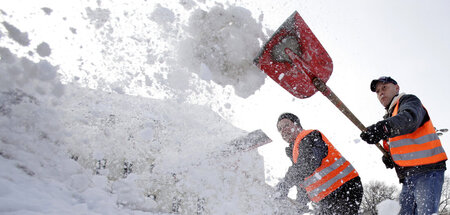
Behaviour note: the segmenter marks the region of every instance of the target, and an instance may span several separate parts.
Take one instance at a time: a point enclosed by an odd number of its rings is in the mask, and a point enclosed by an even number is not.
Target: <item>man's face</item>
[[[299,126],[294,124],[291,120],[287,119],[283,119],[278,122],[277,127],[283,139],[284,140],[289,143],[294,143],[301,129]]]
[[[391,83],[387,83],[379,82],[376,86],[376,91],[377,97],[381,104],[385,107],[387,107],[390,103],[393,97],[399,93],[399,86]]]

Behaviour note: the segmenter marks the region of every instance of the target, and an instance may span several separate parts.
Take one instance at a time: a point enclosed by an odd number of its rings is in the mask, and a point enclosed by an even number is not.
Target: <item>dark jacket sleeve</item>
[[[297,163],[292,162],[292,166],[290,166],[284,178],[284,181],[289,188],[293,186],[299,185],[305,178],[309,176],[321,165],[322,159],[326,157],[328,153],[328,148],[322,138],[321,134],[317,131],[314,131],[309,134],[301,141],[299,149],[299,155]],[[289,146],[291,147],[286,148],[286,152],[289,158],[292,160],[292,151],[293,146]]]
[[[387,120],[390,127],[390,137],[394,137],[414,132],[416,130],[422,125],[429,119],[427,112],[423,106],[421,102],[416,96],[412,95],[404,95],[400,100],[399,109],[397,115],[390,117],[392,114],[391,112],[386,118],[386,122]]]

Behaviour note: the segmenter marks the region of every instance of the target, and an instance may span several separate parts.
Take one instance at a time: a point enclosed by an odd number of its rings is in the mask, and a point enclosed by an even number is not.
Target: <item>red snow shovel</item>
[[[326,51],[296,10],[279,28],[268,41],[253,62],[270,77],[290,93],[294,96],[301,99],[308,98],[319,91],[325,96],[348,118],[362,131],[367,129],[345,105],[331,90],[326,84],[332,72],[333,66],[332,60]],[[379,143],[375,144],[385,155],[389,155]]]

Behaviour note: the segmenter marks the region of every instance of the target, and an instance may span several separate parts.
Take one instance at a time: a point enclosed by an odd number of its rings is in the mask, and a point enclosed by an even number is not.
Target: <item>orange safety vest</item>
[[[394,137],[389,139],[389,147],[392,158],[395,163],[400,166],[414,166],[430,164],[436,163],[442,161],[447,160],[446,154],[437,135],[434,127],[430,119],[415,131],[411,133]],[[391,116],[397,115],[398,111],[399,103],[398,101]]]
[[[322,133],[321,134],[328,148],[328,153],[326,157],[322,159],[321,165],[309,176],[305,178],[301,186],[304,187],[307,192],[310,199],[315,202],[318,202],[341,186],[348,181],[358,176],[358,174],[351,164],[340,154]],[[297,163],[298,158],[299,154],[299,149],[301,140],[307,135],[314,130],[303,130],[297,137],[294,146],[292,155],[294,163]]]

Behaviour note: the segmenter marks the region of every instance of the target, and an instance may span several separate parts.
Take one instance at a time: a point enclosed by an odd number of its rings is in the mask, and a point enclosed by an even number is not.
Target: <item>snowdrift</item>
[[[58,83],[58,75],[44,78],[54,67],[45,62],[33,63],[25,58],[19,59],[3,48],[1,66],[4,76],[15,88],[3,88],[0,97],[1,140],[0,145],[1,172],[0,177],[0,209],[1,213],[70,214],[111,214],[148,213],[215,214],[264,214],[289,213],[278,208],[282,204],[269,198],[273,189],[265,184],[263,159],[256,151],[240,152],[226,156],[219,156],[216,152],[226,149],[228,141],[247,133],[231,125],[207,107],[105,92]],[[27,89],[19,89],[21,80],[34,72],[37,78],[29,79],[27,85],[32,89],[38,86],[42,88],[42,93],[27,93]],[[54,93],[56,87],[62,93]]]
[[[287,214],[295,212],[290,202],[276,201],[271,198],[273,189],[265,183],[263,158],[256,151],[238,152],[226,156],[216,153],[226,149],[228,142],[247,133],[223,119],[230,105],[215,94],[225,87],[226,92],[248,97],[264,83],[265,76],[250,63],[259,46],[258,38],[262,37],[261,27],[244,8],[217,5],[207,12],[194,5],[184,5],[182,11],[193,10],[188,25],[179,26],[180,18],[176,11],[157,4],[151,11],[148,4],[133,8],[134,13],[118,13],[113,5],[86,6],[74,5],[62,19],[67,23],[59,24],[63,5],[48,6],[30,3],[28,8],[12,7],[2,11],[7,21],[2,22],[3,27],[0,39],[0,173],[0,213],[5,214],[162,214],[169,213],[192,214]],[[153,26],[134,20],[146,11],[154,12],[145,15]],[[21,19],[16,19],[15,14],[23,13],[22,9],[32,11]],[[127,31],[130,22],[139,30]],[[49,29],[53,34],[54,38],[44,38]],[[186,31],[185,37],[178,36],[182,27]],[[45,21],[47,25],[25,25]],[[92,37],[82,41],[84,36]],[[38,37],[47,41],[39,42]],[[83,14],[80,18],[76,11]]]

